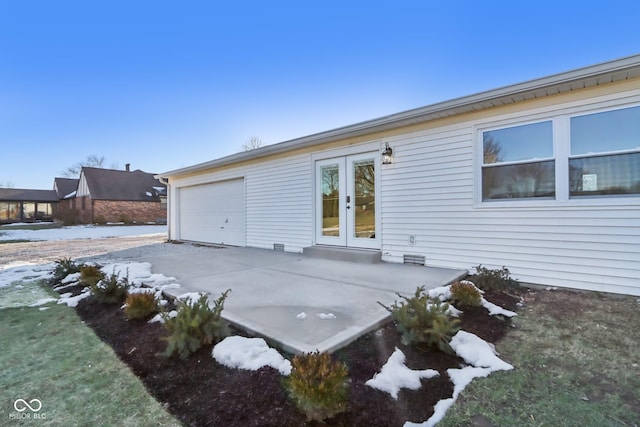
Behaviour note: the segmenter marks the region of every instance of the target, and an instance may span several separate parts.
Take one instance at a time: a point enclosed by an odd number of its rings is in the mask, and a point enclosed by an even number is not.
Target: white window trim
[[[570,119],[574,117],[640,106],[640,94],[620,99],[610,99],[585,105],[562,108],[552,111],[527,115],[513,116],[488,122],[477,122],[472,125],[474,165],[474,208],[486,210],[510,208],[514,209],[595,206],[603,207],[610,206],[640,206],[640,195],[620,195],[569,197],[569,159],[596,157],[614,154],[637,153],[634,149],[609,152],[601,152],[585,155],[571,156],[570,137]],[[503,165],[529,163],[543,161],[555,160],[555,175],[556,194],[555,199],[538,198],[486,200],[482,200],[482,169],[493,165],[485,165],[483,157],[483,132],[516,126],[542,122],[552,120],[553,132],[553,145],[554,157],[522,161],[502,162],[496,165]]]

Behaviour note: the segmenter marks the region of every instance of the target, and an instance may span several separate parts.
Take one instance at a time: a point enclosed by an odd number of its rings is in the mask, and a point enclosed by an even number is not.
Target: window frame
[[[640,205],[640,194],[585,195],[581,196],[570,196],[569,159],[631,153],[638,153],[637,149],[600,152],[593,154],[571,156],[571,118],[598,113],[640,106],[640,91],[635,91],[637,95],[627,97],[623,100],[612,96],[602,101],[586,104],[582,101],[543,112],[539,108],[529,114],[525,112],[500,116],[491,121],[475,121],[472,126],[474,166],[474,208],[482,209],[507,208],[538,208],[565,206],[605,206],[609,205],[622,206]],[[555,165],[555,198],[543,198],[483,199],[483,190],[482,173],[484,166],[483,133],[489,131],[541,122],[552,121],[553,150]],[[500,165],[537,162],[551,160],[551,157],[532,160],[500,163]]]

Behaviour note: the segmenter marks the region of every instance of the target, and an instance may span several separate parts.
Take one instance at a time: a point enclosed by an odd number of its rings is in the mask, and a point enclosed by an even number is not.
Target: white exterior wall
[[[631,197],[523,202],[510,201],[482,203],[478,194],[481,190],[479,181],[481,156],[475,130],[486,122],[469,122],[399,136],[388,141],[394,150],[394,163],[382,168],[382,240],[383,260],[402,263],[404,254],[425,255],[426,265],[470,269],[479,264],[491,267],[507,266],[514,277],[524,282],[555,286],[640,295],[640,197]],[[491,122],[503,120],[527,120],[536,115],[551,116],[583,110],[585,101],[490,118]],[[592,100],[592,106],[611,106],[612,96]],[[640,102],[639,93],[628,101]],[[415,235],[415,245],[409,242],[409,235]]]
[[[90,196],[90,194],[87,182],[84,173],[81,173],[81,177],[80,175],[76,197]]]
[[[181,240],[178,229],[179,219],[179,192],[181,187],[245,177],[246,246],[273,249],[275,243],[284,243],[286,251],[301,252],[304,247],[310,246],[313,232],[312,207],[312,167],[310,154],[286,157],[254,164],[196,175],[184,178],[170,180],[170,239]]]
[[[479,264],[489,267],[508,267],[514,277],[524,282],[571,288],[640,295],[640,197],[607,197],[575,200],[505,201],[482,203],[479,196],[481,150],[477,135],[479,129],[486,126],[515,125],[532,120],[552,118],[565,114],[587,112],[591,109],[613,107],[626,103],[640,104],[640,88],[622,93],[607,94],[591,98],[566,97],[564,103],[545,103],[525,111],[503,109],[506,113],[482,119],[474,119],[439,127],[391,136],[374,134],[360,146],[320,146],[314,153],[284,154],[265,160],[254,160],[246,164],[186,177],[172,178],[170,182],[170,239],[181,239],[176,230],[179,219],[176,192],[179,187],[245,177],[246,246],[273,249],[273,243],[283,243],[286,251],[298,252],[314,243],[314,160],[379,147],[387,141],[393,149],[393,163],[380,168],[380,202],[382,254],[385,261],[402,262],[404,254],[425,255],[426,265],[473,270]],[[415,243],[410,243],[410,235],[415,236]]]

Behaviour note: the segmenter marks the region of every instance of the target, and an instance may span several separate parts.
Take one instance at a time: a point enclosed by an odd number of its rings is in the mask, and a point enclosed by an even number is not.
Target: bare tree
[[[491,136],[484,136],[483,143],[483,152],[484,164],[489,164],[501,162],[503,161],[503,157],[501,153],[502,147],[500,143],[495,141]]]
[[[245,143],[242,146],[243,151],[250,151],[261,147],[264,145],[262,141],[257,136],[253,136]]]
[[[65,170],[61,172],[62,176],[70,178],[75,178],[79,177],[81,169],[84,167],[106,168],[105,163],[105,156],[89,155],[85,160],[77,163],[69,167]],[[111,166],[112,168],[117,169],[118,167],[117,163],[113,163]]]
[[[14,188],[14,183],[10,181],[0,181],[0,188]]]

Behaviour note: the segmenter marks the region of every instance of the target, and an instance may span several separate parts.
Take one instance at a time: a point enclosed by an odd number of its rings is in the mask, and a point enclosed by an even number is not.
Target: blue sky
[[[238,152],[253,135],[270,144],[474,93],[640,53],[640,1],[620,1],[605,7],[589,1],[457,1],[441,2],[419,1],[216,1],[0,1],[0,184],[10,183],[17,188],[51,188],[54,176],[90,155],[104,156],[108,164],[160,173]]]

